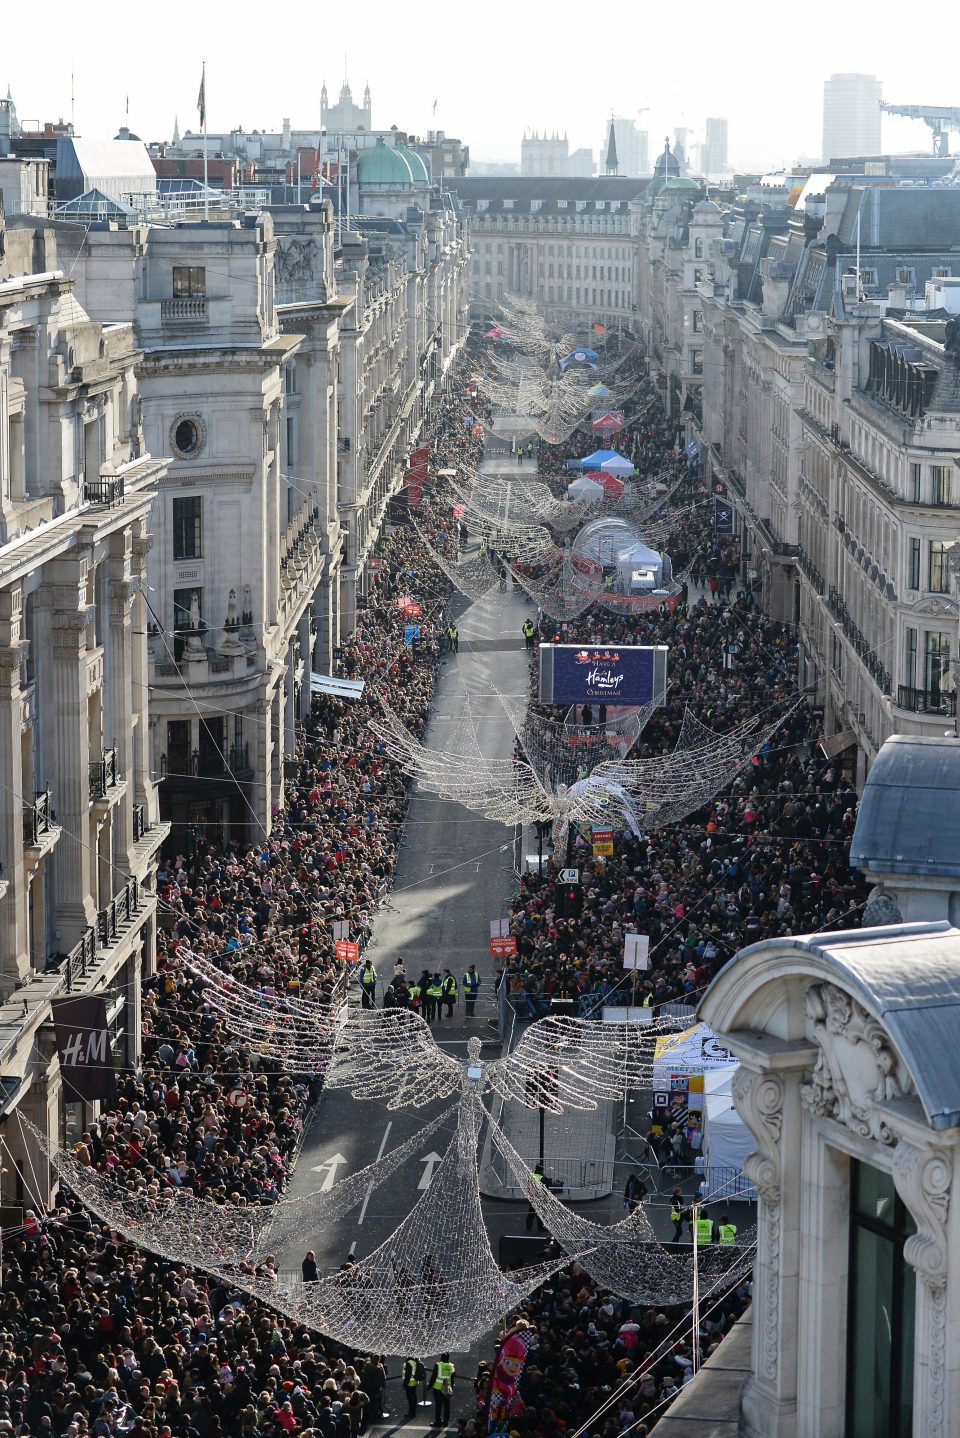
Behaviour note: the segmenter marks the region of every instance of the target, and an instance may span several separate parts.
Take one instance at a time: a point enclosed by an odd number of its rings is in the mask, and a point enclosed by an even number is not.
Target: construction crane
[[[933,140],[933,155],[946,158],[950,154],[949,141],[949,131],[960,132],[960,108],[925,105],[899,105],[881,101],[881,111],[923,121],[932,130]]]

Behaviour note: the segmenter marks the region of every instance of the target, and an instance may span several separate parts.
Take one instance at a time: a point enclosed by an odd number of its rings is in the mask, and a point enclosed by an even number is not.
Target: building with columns
[[[266,213],[232,221],[120,228],[110,224],[56,228],[61,258],[72,266],[85,302],[98,317],[133,319],[142,352],[139,368],[146,442],[172,456],[153,511],[150,580],[151,719],[154,768],[162,777],[162,812],[183,831],[221,841],[239,833],[266,834],[282,797],[284,755],[292,752],[295,723],[308,704],[312,603],[326,564],[319,504],[327,475],[306,477],[291,470],[289,455],[300,442],[288,425],[287,393],[297,384],[292,370],[301,337],[282,333],[276,305],[275,257],[277,246],[272,218]]]
[[[133,322],[140,347],[140,388],[147,443],[172,455],[152,516],[150,602],[153,763],[163,778],[162,810],[188,842],[203,832],[211,839],[267,834],[283,798],[284,761],[293,753],[296,727],[310,707],[310,671],[329,672],[339,640],[352,633],[389,497],[397,492],[430,405],[465,337],[465,234],[454,202],[431,182],[422,159],[400,143],[379,142],[363,153],[354,171],[351,230],[324,200],[204,223],[78,226],[61,220],[52,227],[61,262],[73,271],[79,295],[98,320]]]
[[[66,994],[104,993],[114,1054],[135,1064],[140,1051],[140,989],[155,963],[155,855],[170,828],[161,821],[148,723],[147,570],[150,513],[167,467],[146,446],[137,371],[141,356],[132,324],[95,323],[84,310],[47,234],[0,224],[0,782],[4,790],[0,814],[0,1049],[3,1115],[19,1105],[54,1142],[84,1123],[83,1105],[65,1105],[50,1023],[50,1001]],[[21,1199],[19,1170],[6,1184]],[[20,1138],[10,1130],[8,1139],[16,1161]]]

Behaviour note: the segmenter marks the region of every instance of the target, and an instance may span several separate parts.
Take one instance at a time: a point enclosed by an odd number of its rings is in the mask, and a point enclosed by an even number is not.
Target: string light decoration
[[[414,520],[414,526],[421,542],[432,560],[459,592],[475,602],[484,598],[498,578],[487,554],[464,555],[454,558],[443,552]]]
[[[465,507],[464,521],[476,528],[508,525],[511,520],[517,526],[517,516],[527,516],[526,523],[547,525],[554,530],[563,532],[579,527],[596,511],[596,506],[584,502],[557,497],[543,481],[484,474],[476,477],[469,487],[451,480],[451,487]]]
[[[568,622],[586,611],[603,593],[603,574],[601,566],[579,557],[570,548],[558,549],[546,561],[532,562],[522,559],[507,565],[514,579],[530,596],[546,616],[557,622]]]
[[[625,758],[660,704],[655,702],[635,707],[631,711],[610,716],[604,724],[584,725],[552,719],[507,696],[499,695],[500,701],[507,713],[524,755],[547,788],[554,790],[562,785],[570,786],[612,757]]]
[[[396,714],[384,704],[382,716],[371,721],[371,728],[383,741],[387,753],[428,792],[461,803],[480,815],[511,825],[551,819],[555,825],[605,826],[619,815],[638,832],[650,832],[676,822],[699,809],[730,783],[748,759],[762,749],[786,720],[790,709],[761,730],[755,717],[724,734],[711,731],[686,709],[675,749],[667,755],[637,760],[606,760],[596,765],[585,779],[569,787],[549,788],[526,758],[509,761],[484,759],[478,752],[428,749],[409,732]]]
[[[691,1301],[694,1289],[694,1252],[675,1253],[664,1248],[657,1239],[646,1210],[640,1204],[622,1221],[607,1225],[592,1221],[566,1206],[547,1185],[532,1178],[530,1168],[510,1142],[501,1125],[489,1117],[491,1138],[527,1197],[540,1222],[573,1259],[577,1260],[600,1286],[635,1304],[680,1304]],[[741,1235],[741,1248],[716,1245],[701,1247],[696,1258],[700,1287],[749,1270],[753,1255],[746,1235]]]
[[[529,418],[533,428],[544,428],[543,438],[548,438],[546,430],[556,430],[560,438],[547,442],[556,443],[566,439],[590,413],[592,401],[580,372],[570,371],[558,376],[549,376],[531,363],[500,358],[494,361],[494,374],[483,378],[481,385],[491,402],[512,415]]]
[[[477,1139],[482,1108],[472,1091],[452,1110],[439,1115],[391,1154],[321,1193],[263,1208],[216,1204],[177,1192],[157,1197],[133,1179],[129,1188],[59,1150],[49,1154],[55,1172],[90,1211],[129,1241],[176,1263],[186,1263],[253,1295],[299,1323],[362,1351],[401,1355],[466,1349],[562,1265],[566,1258],[504,1274],[495,1262],[483,1218],[477,1163]],[[276,1273],[277,1255],[287,1245],[302,1249],[306,1236],[339,1219],[421,1149],[425,1138],[453,1119],[457,1128],[425,1194],[387,1240],[365,1258],[317,1281],[281,1280]],[[35,1140],[49,1152],[39,1131],[30,1126]]]
[[[364,1012],[341,1028],[326,1083],[396,1107],[420,1107],[459,1089],[455,1133],[423,1197],[388,1238],[367,1257],[313,1283],[282,1282],[274,1276],[275,1253],[350,1210],[372,1186],[382,1182],[452,1115],[445,1111],[393,1153],[331,1188],[264,1209],[215,1204],[181,1192],[152,1195],[138,1175],[125,1185],[60,1151],[50,1155],[56,1172],[90,1210],[126,1238],[169,1259],[201,1268],[260,1298],[309,1327],[363,1350],[399,1354],[465,1349],[566,1262],[566,1258],[507,1274],[494,1261],[482,1213],[477,1146],[485,1093],[551,1112],[591,1108],[650,1078],[655,1037],[666,1025],[642,1029],[554,1017],[532,1024],[510,1055],[484,1065],[479,1038],[469,1039],[465,1065],[441,1050],[423,1020],[405,1011]],[[287,1012],[281,999],[266,997],[265,1043],[278,1051],[283,1045],[278,1018]]]
[[[528,298],[513,292],[500,298],[499,309],[504,318],[510,342],[539,359],[544,365],[558,362],[561,356],[575,348],[577,341],[574,334],[557,335],[551,332],[544,316]]]
[[[325,1190],[320,1188],[293,1198],[283,1197],[275,1204],[217,1203],[184,1189],[162,1188],[151,1194],[142,1175],[134,1174],[125,1182],[82,1162],[70,1151],[54,1148],[30,1121],[18,1115],[25,1131],[48,1157],[58,1179],[72,1191],[88,1210],[129,1240],[176,1263],[186,1263],[203,1270],[240,1275],[248,1268],[256,1269],[278,1250],[301,1243],[304,1234],[338,1222],[353,1208],[362,1203],[370,1190],[382,1186],[407,1162],[418,1158],[425,1140],[455,1119],[456,1109],[452,1106],[425,1123],[417,1133],[377,1160]],[[243,1033],[243,1024],[239,1017],[234,1032]]]
[[[349,981],[346,973],[339,979],[332,993],[292,997],[284,994],[267,994],[252,988],[206,958],[181,944],[176,958],[202,982],[204,1001],[231,1033],[243,1038],[256,1049],[258,1056],[279,1059],[290,1072],[324,1073],[330,1058],[336,1033],[346,1018],[346,997]]]

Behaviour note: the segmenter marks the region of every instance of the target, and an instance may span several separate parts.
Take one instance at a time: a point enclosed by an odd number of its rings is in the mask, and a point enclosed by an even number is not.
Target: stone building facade
[[[59,221],[50,228],[62,264],[73,271],[79,296],[97,320],[133,322],[139,346],[140,398],[148,446],[172,456],[152,514],[150,562],[151,727],[154,768],[163,776],[162,809],[186,840],[267,834],[283,797],[284,764],[310,702],[310,671],[329,672],[339,640],[352,632],[388,500],[397,490],[431,402],[465,336],[465,233],[452,201],[431,185],[423,161],[402,147],[370,150],[371,169],[359,172],[353,229],[344,231],[326,200],[213,222],[122,227],[105,221],[82,228]]]
[[[105,993],[112,1050],[126,1063],[139,1057],[141,981],[154,971],[156,921],[155,854],[170,828],[159,821],[157,787],[148,728],[147,569],[150,512],[167,467],[146,446],[137,370],[141,356],[132,324],[98,324],[83,310],[47,236],[0,227],[0,666],[0,858],[0,1051],[3,1115],[18,1106],[55,1141],[83,1122],[82,1105],[65,1105],[49,1020],[51,999],[68,994]],[[22,1165],[4,1181],[7,1199],[23,1195]],[[22,1141],[11,1125],[7,1138],[18,1165]]]
[[[451,182],[469,220],[471,247],[471,312],[478,321],[494,312],[502,295],[516,292],[534,299],[550,320],[563,329],[591,334],[593,324],[602,324],[608,329],[632,329],[639,290],[636,260],[640,200],[647,186],[646,180],[611,176],[593,179],[521,178],[468,178]]]
[[[799,678],[823,708],[826,739],[859,787],[883,740],[891,733],[937,733],[954,723],[958,612],[948,548],[960,531],[960,497],[955,479],[960,427],[953,319],[956,260],[950,246],[960,215],[960,193],[929,187],[858,188],[856,181],[833,184],[810,213],[715,204],[672,177],[651,186],[638,244],[638,326],[669,407],[715,489],[729,497],[740,538],[744,580],[754,585],[767,612],[798,629],[802,658]]]

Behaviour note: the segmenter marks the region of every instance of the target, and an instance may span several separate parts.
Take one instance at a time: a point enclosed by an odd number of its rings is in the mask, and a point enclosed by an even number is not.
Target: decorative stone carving
[[[957,614],[957,603],[948,598],[936,598],[930,597],[918,601],[909,607],[909,611],[912,615],[938,617]]]
[[[806,990],[805,1006],[820,1053],[811,1078],[799,1088],[801,1099],[811,1112],[831,1118],[861,1136],[874,1138],[887,1146],[898,1142],[876,1106],[913,1092],[913,1084],[898,1057],[883,1026],[844,991],[829,983],[816,983]]]
[[[946,1228],[950,1198],[951,1162],[942,1152],[922,1149],[908,1142],[901,1142],[893,1159],[893,1177],[899,1193],[917,1225],[917,1233],[907,1239],[904,1246],[904,1257],[923,1277],[942,1280],[947,1276],[948,1248]]]
[[[779,1198],[780,1170],[779,1142],[781,1133],[784,1092],[783,1080],[777,1075],[757,1073],[741,1065],[735,1072],[732,1082],[732,1095],[735,1106],[757,1144],[757,1151],[748,1156],[743,1170],[763,1198],[770,1199]]]
[[[947,1226],[952,1168],[951,1159],[940,1151],[920,1148],[906,1141],[899,1143],[893,1159],[893,1177],[900,1196],[917,1224],[917,1232],[904,1242],[904,1259],[916,1269],[924,1294],[918,1305],[919,1324],[917,1341],[926,1357],[926,1371],[923,1378],[924,1393],[918,1395],[924,1414],[924,1438],[944,1438],[946,1431],[947,1298],[948,1248]]]
[[[755,1352],[758,1378],[771,1381],[776,1379],[780,1357],[781,1179],[780,1143],[785,1092],[784,1079],[777,1074],[753,1072],[741,1064],[732,1079],[732,1096],[737,1110],[757,1144],[757,1150],[744,1161],[743,1171],[756,1188],[761,1200],[758,1218],[758,1272],[762,1274],[760,1291],[756,1295],[759,1339]]]
[[[898,902],[894,894],[887,892],[881,884],[872,889],[863,913],[863,927],[872,928],[902,923],[903,919]]]

